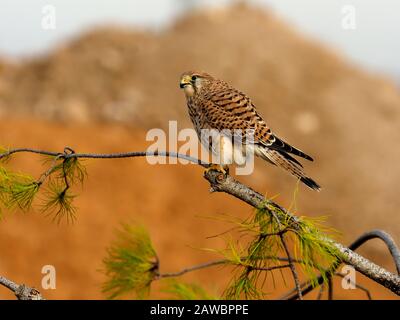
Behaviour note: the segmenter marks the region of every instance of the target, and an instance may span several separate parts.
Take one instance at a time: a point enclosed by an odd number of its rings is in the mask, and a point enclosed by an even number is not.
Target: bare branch
[[[256,267],[250,266],[247,268],[251,271],[255,270],[258,271],[272,271],[274,270],[287,268],[291,268],[291,266],[290,264],[286,264],[284,265],[277,265],[269,267]]]
[[[216,260],[200,264],[194,266],[188,267],[176,272],[162,273],[158,275],[157,279],[175,277],[181,276],[187,273],[219,265],[232,265],[241,266],[240,262],[236,264],[231,261],[232,260],[226,259],[219,259],[221,260]],[[290,264],[286,264],[282,265],[278,265],[269,267],[258,267],[248,266],[249,270],[271,271],[277,269],[288,268]],[[278,257],[270,258],[279,261],[288,261],[288,258]],[[242,260],[246,260],[246,256],[240,259]],[[297,260],[293,260],[294,263],[298,262]],[[263,259],[269,259],[264,257]]]
[[[124,158],[147,157],[166,157],[179,158],[187,160],[195,164],[197,164],[205,168],[209,167],[210,164],[208,163],[192,157],[174,152],[148,152],[142,151],[136,152],[114,153],[107,154],[87,153],[81,153],[67,152],[73,149],[66,147],[63,153],[32,149],[30,148],[24,148],[12,149],[4,153],[0,154],[0,160],[9,156],[13,154],[20,153],[31,153],[50,156],[58,157],[62,159],[78,158],[83,159],[119,159]]]
[[[186,268],[183,269],[177,272],[175,272],[159,274],[157,278],[159,279],[163,278],[176,277],[183,275],[190,272],[210,267],[218,265],[221,265],[229,263],[230,261],[226,259],[220,259],[222,260],[218,260],[205,263]]]
[[[9,280],[4,277],[0,276],[0,285],[1,285],[7,288],[13,292],[16,296],[18,300],[45,300],[42,296],[39,291],[34,288],[27,286],[23,284],[19,285],[10,280]]]

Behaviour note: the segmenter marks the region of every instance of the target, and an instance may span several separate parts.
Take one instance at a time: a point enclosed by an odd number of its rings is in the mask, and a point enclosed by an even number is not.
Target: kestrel
[[[184,91],[186,97],[189,114],[198,136],[201,142],[214,153],[218,151],[222,154],[220,163],[218,163],[220,169],[233,162],[242,165],[246,158],[246,152],[252,152],[257,156],[289,172],[310,188],[319,191],[320,187],[316,182],[304,173],[302,164],[296,159],[292,155],[313,161],[311,157],[300,150],[294,147],[275,135],[257,111],[250,98],[224,81],[214,78],[206,73],[189,71],[182,74],[180,81],[180,86]],[[239,141],[241,146],[238,153],[233,151],[235,142],[232,140],[232,136],[226,139],[222,139],[218,145],[212,146],[209,140],[205,141],[201,131],[206,129],[221,132],[253,132],[253,137],[251,141],[243,139]]]

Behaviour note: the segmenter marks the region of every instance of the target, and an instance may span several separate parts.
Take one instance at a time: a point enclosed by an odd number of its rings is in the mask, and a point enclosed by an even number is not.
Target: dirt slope
[[[244,219],[254,212],[248,206],[224,194],[210,194],[208,184],[202,177],[202,169],[195,166],[173,165],[151,166],[143,159],[86,161],[89,177],[82,190],[74,189],[79,195],[75,203],[79,208],[75,225],[57,225],[38,211],[27,214],[20,213],[6,214],[0,224],[0,249],[1,253],[0,273],[18,282],[25,283],[41,288],[41,268],[45,265],[55,265],[57,273],[57,289],[44,291],[45,297],[53,299],[82,299],[105,298],[100,292],[103,275],[98,270],[102,268],[101,262],[105,255],[106,248],[113,239],[113,233],[121,222],[137,221],[145,225],[149,230],[160,259],[162,272],[176,271],[184,267],[218,258],[217,255],[201,251],[196,248],[223,248],[226,244],[219,238],[208,238],[232,228],[230,224],[215,219],[224,214]],[[77,151],[116,152],[123,150],[140,150],[147,146],[143,141],[145,132],[125,128],[115,125],[62,125],[40,121],[24,120],[12,120],[2,125],[3,133],[1,140],[15,146],[28,145],[37,148],[61,149],[66,145],[74,145]],[[227,284],[229,273],[218,267],[204,272],[198,272],[185,276],[183,280],[201,283],[211,292],[220,292]],[[42,171],[40,157],[17,155],[7,166],[38,176]],[[375,297],[394,298],[388,291],[361,278],[360,282],[372,288],[372,293]],[[365,298],[362,292],[345,292],[337,285],[337,297]],[[276,298],[287,289],[278,278]],[[5,290],[0,290],[1,297],[13,297]]]

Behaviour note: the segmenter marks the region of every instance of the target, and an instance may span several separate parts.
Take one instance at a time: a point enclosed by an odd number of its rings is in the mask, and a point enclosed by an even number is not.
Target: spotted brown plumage
[[[313,180],[304,173],[301,163],[296,159],[292,155],[313,161],[311,157],[300,150],[290,145],[282,139],[275,135],[257,111],[251,99],[245,94],[231,86],[223,80],[216,79],[207,73],[201,72],[188,71],[182,74],[180,82],[180,87],[184,90],[187,102],[190,118],[200,139],[203,144],[207,144],[211,151],[216,152],[208,142],[203,140],[201,135],[202,129],[214,129],[220,132],[228,130],[232,132],[239,130],[242,132],[249,130],[254,134],[254,138],[250,143],[243,138],[242,143],[243,150],[252,146],[254,154],[273,164],[286,170],[299,179],[310,188],[316,190],[320,190],[320,186]]]

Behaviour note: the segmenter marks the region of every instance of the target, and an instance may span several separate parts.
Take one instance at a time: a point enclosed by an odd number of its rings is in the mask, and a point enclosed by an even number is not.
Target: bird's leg
[[[223,165],[222,168],[225,173],[225,175],[229,175],[229,166],[227,165]]]
[[[211,163],[204,173],[205,175],[209,172],[211,171],[215,171],[219,173],[222,173],[223,177],[225,177],[229,175],[229,168],[227,164],[215,164]],[[226,141],[225,140],[223,136],[218,137],[219,141],[218,142],[217,147],[219,150],[219,154],[217,153],[219,163],[226,163],[225,155],[224,151]]]

